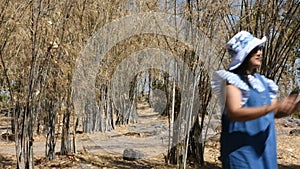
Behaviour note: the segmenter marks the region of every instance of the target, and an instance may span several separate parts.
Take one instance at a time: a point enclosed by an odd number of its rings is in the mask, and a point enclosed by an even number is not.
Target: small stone
[[[289,134],[291,135],[300,136],[300,129],[294,129],[290,131]]]
[[[124,160],[133,161],[140,159],[144,157],[144,155],[141,151],[132,149],[125,149],[123,153],[123,158]]]

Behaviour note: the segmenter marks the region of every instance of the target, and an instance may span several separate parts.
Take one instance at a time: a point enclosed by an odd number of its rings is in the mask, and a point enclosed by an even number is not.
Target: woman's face
[[[252,55],[250,56],[249,65],[251,69],[256,68],[257,68],[261,65],[262,59],[262,47],[257,46],[259,47],[254,48],[251,52]]]

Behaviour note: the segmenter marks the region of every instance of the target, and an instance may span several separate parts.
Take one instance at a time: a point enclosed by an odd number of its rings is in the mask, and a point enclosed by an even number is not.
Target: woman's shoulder
[[[223,81],[223,84],[225,80],[225,84],[228,84],[233,85],[243,90],[249,91],[249,86],[236,74],[228,71],[226,70],[219,70],[214,73],[212,81],[212,87],[215,88],[219,86],[220,83],[221,85]]]
[[[266,77],[266,76],[259,74],[254,74],[258,77],[260,76],[263,82],[268,88],[271,93],[273,93],[274,97],[274,99],[277,95],[278,89],[278,85],[274,82],[275,81],[271,79]]]
[[[225,70],[220,70],[215,72],[214,73],[212,79],[211,85],[214,92],[218,97],[220,100],[220,104],[223,105],[225,104],[226,97],[225,96],[225,88],[227,84],[233,85],[234,86],[240,89],[242,93],[242,98],[241,102],[243,106],[246,102],[247,102],[249,90],[249,86],[236,74]]]

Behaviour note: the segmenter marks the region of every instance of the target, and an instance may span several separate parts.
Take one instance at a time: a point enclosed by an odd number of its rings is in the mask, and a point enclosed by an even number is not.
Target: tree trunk
[[[70,88],[67,92],[66,106],[67,106],[66,110],[64,111],[63,120],[62,136],[61,141],[61,149],[60,151],[62,155],[65,155],[71,153],[71,149],[70,132],[70,119],[72,107],[71,98],[71,92]],[[74,135],[73,139],[75,139],[76,130],[77,126],[77,122],[76,120],[76,125],[74,121]],[[73,146],[75,152],[75,143],[73,143]]]
[[[73,145],[72,143],[73,149],[73,153],[76,153],[77,151],[76,146],[77,148],[76,143],[76,133],[78,125],[78,116],[77,118],[74,114],[73,118],[74,124],[75,122],[73,133]]]
[[[46,110],[48,114],[46,121],[47,121],[46,127],[47,129],[46,146],[46,153],[45,155],[48,160],[53,160],[55,157],[55,147],[56,143],[55,138],[55,133],[56,115],[55,108],[54,104],[52,100],[51,99],[49,103],[46,102]]]
[[[32,115],[30,111],[29,104],[28,102],[22,111],[20,108],[17,113],[19,115],[23,114],[23,115],[20,119],[16,119],[18,122],[16,129],[18,129],[15,131],[20,131],[22,132],[15,135],[16,139],[16,148],[17,164],[17,168],[20,169],[26,168],[27,169],[32,169],[34,168],[33,161],[33,133],[31,125],[32,125],[32,121],[30,119]]]
[[[106,116],[105,127],[106,131],[110,131],[115,128],[114,123],[113,115],[114,111],[113,109],[114,109],[111,96],[111,91],[109,87],[107,87],[106,96],[105,109],[106,107],[105,113],[106,111]],[[109,86],[111,85],[106,85]]]
[[[195,162],[196,165],[202,166],[204,163],[204,152],[202,151],[203,149],[202,147],[204,146],[202,140],[202,131],[199,124],[199,118],[196,118],[196,121],[190,132],[190,143],[188,152],[189,154],[189,158],[190,160]]]
[[[65,155],[71,152],[71,148],[70,135],[70,115],[71,113],[68,107],[67,109],[63,116],[63,124],[61,140],[61,148],[60,153],[63,155]]]

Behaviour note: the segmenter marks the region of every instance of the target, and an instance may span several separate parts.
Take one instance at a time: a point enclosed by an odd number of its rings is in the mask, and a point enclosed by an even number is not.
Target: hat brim
[[[250,45],[248,45],[242,50],[233,58],[232,59],[231,63],[229,65],[228,70],[233,70],[237,68],[242,64],[244,60],[247,56],[255,47],[264,45],[265,41],[266,43],[267,38],[265,36],[261,39],[255,38],[248,43]]]

